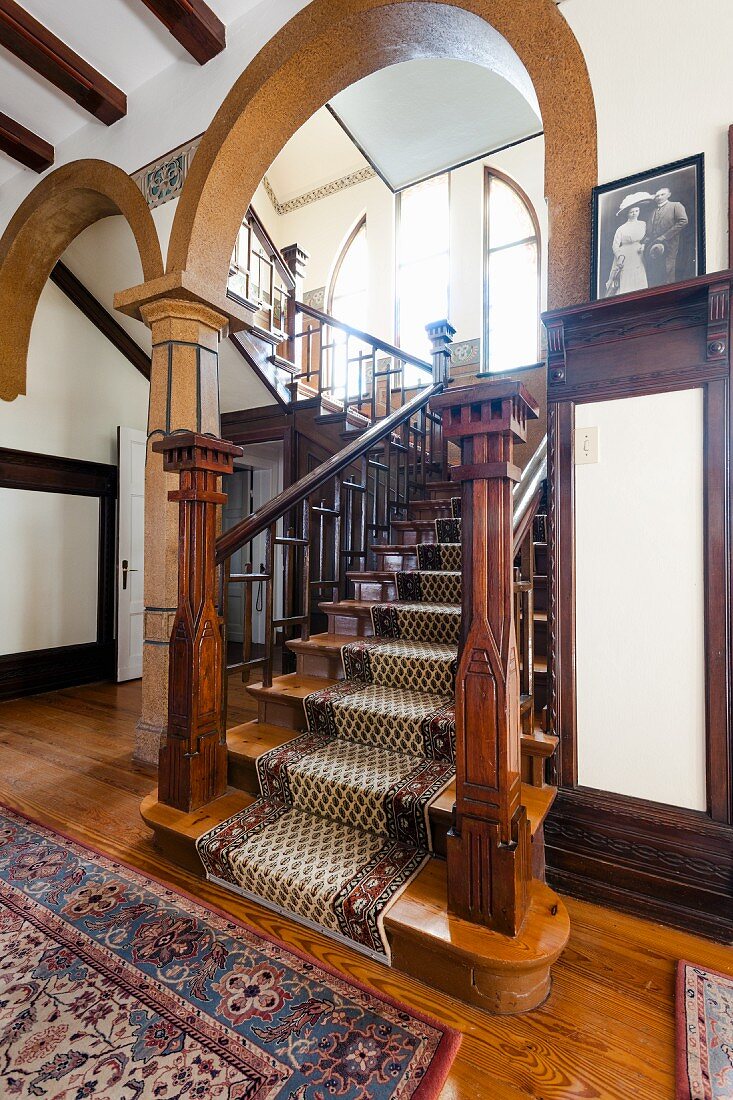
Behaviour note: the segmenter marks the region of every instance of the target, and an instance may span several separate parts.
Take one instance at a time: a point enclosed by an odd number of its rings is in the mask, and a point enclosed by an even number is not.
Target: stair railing
[[[288,312],[294,299],[296,278],[251,205],[247,211],[237,238],[230,265],[227,295],[251,312],[253,328],[273,337],[273,342],[277,343],[285,338],[288,325]]]
[[[260,665],[265,688],[272,683],[275,634],[299,630],[301,639],[309,638],[312,593],[344,594],[347,566],[369,561],[369,540],[389,528],[390,517],[407,509],[410,499],[423,494],[428,473],[444,474],[446,451],[438,414],[427,412],[430,400],[442,392],[448,380],[451,328],[445,320],[429,327],[433,346],[432,379],[383,417],[361,427],[353,439],[338,452],[238,524],[216,537],[216,508],[227,500],[217,486],[218,477],[232,472],[241,448],[214,438],[186,432],[175,433],[153,444],[163,454],[165,471],[179,473],[180,488],[169,496],[179,503],[179,559],[178,604],[170,640],[168,731],[160,756],[159,800],[189,812],[220,796],[226,789],[226,640],[223,628],[229,585],[244,584],[247,620],[244,624],[242,661],[236,664],[247,678],[252,668]],[[232,574],[229,564],[232,555],[265,531],[267,535],[263,568]],[[265,586],[264,651],[255,655],[252,637],[252,584]],[[275,607],[276,577],[282,578],[283,608]],[[317,554],[311,554],[313,524],[318,524]]]

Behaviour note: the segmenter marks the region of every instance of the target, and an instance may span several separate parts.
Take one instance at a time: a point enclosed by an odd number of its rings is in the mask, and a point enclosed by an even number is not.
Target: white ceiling
[[[398,189],[441,171],[541,131],[542,125],[537,110],[513,82],[481,65],[449,59],[410,61],[381,70],[349,87],[334,98],[331,105],[352,136],[393,189]]]
[[[197,63],[140,0],[22,0],[22,6],[53,33],[129,96],[148,81],[176,62],[185,61],[198,68]],[[7,51],[0,46],[0,110],[53,145],[59,144],[87,123],[104,125]],[[256,4],[257,0],[206,0],[210,7],[228,27]],[[30,171],[0,152],[0,186],[17,172]]]

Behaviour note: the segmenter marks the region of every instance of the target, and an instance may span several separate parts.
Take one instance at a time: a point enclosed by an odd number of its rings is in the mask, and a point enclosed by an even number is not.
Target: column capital
[[[202,285],[185,271],[169,273],[161,277],[116,293],[114,297],[114,306],[118,311],[142,321],[150,326],[151,322],[147,319],[153,306],[160,308],[154,319],[164,319],[166,307],[170,316],[179,317],[178,311],[187,305],[191,309],[208,310],[209,316],[215,314],[223,319],[223,323],[218,323],[219,330],[224,336],[228,330],[239,331],[252,321],[252,313],[227,296],[225,287],[220,289]]]
[[[290,271],[296,279],[304,277],[305,269],[310,258],[310,254],[298,244],[296,243],[284,247],[280,250],[283,258]]]

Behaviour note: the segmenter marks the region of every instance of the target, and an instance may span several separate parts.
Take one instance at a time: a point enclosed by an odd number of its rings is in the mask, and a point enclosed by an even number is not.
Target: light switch
[[[599,431],[597,426],[576,428],[574,432],[574,464],[591,464],[599,462]]]

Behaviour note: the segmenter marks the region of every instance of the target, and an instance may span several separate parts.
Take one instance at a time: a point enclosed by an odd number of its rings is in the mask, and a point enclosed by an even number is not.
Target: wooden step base
[[[513,940],[447,914],[446,864],[440,859],[432,859],[386,914],[385,926],[392,950],[392,966],[453,996],[493,1013],[508,1014],[528,1011],[542,1003],[550,990],[550,968],[567,942],[570,922],[563,902],[543,883],[533,881],[531,910],[520,935]],[[223,796],[197,811],[186,813],[159,803],[156,789],[142,801],[141,816],[153,833],[155,847],[175,863],[200,876],[204,872],[196,850],[196,839],[220,822],[251,805],[254,795],[230,788]]]
[[[254,797],[259,793],[256,760],[262,754],[283,744],[297,736],[299,731],[269,724],[252,721],[230,729],[227,734],[228,760],[228,780],[231,786],[239,788]],[[455,800],[455,783],[451,783],[432,804],[429,811],[435,851],[438,855],[445,856],[447,844],[447,835],[452,823],[452,813]],[[526,808],[532,836],[539,835],[556,795],[555,787],[522,784],[522,801]],[[543,844],[533,851],[535,874],[539,877],[544,877]]]
[[[561,898],[543,883],[535,880],[532,884],[530,909],[521,933],[513,939],[450,915],[447,910],[446,864],[434,858],[423,870],[388,911],[385,917],[385,929],[391,945],[393,967],[433,987],[494,1014],[510,1015],[530,1011],[545,1001],[551,989],[551,968],[567,944],[570,928],[568,912]]]

